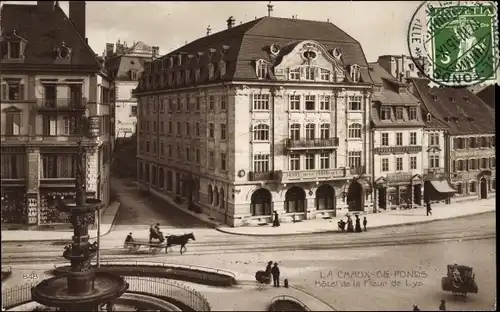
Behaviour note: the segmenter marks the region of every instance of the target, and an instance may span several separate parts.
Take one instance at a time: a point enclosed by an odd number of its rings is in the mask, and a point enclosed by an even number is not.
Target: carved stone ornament
[[[72,222],[74,227],[89,227],[87,226],[91,223],[93,223],[93,214],[89,213],[81,215],[79,215],[74,218],[73,222]]]
[[[246,85],[240,85],[240,86],[236,88],[235,96],[244,96],[249,95],[250,91],[250,88]]]
[[[273,91],[275,96],[281,98],[283,97],[285,92],[285,88],[281,86],[274,88]]]

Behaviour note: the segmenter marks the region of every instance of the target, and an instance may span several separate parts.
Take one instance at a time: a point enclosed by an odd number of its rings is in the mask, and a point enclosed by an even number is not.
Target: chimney
[[[69,6],[69,19],[72,21],[81,37],[85,39],[86,37],[86,5],[85,1],[70,1]]]
[[[273,4],[272,6],[271,2],[270,0],[268,6],[267,4],[268,12],[268,17],[271,17],[271,13],[273,10]]]
[[[116,44],[116,54],[120,55],[124,53],[124,48],[123,43],[122,45],[119,39]]]
[[[206,34],[208,37],[211,33],[211,29],[210,24],[207,28],[207,32]]]
[[[106,43],[106,56],[109,57],[113,55],[114,51],[114,44],[112,43]]]
[[[233,27],[234,27],[235,22],[235,18],[234,20],[233,16],[230,16],[227,21],[227,28],[229,29]]]
[[[54,8],[55,6],[54,1],[37,1],[37,10],[40,12],[46,13],[50,13],[54,12]]]
[[[159,47],[157,46],[152,46],[152,58],[154,59],[158,57],[159,55]]]

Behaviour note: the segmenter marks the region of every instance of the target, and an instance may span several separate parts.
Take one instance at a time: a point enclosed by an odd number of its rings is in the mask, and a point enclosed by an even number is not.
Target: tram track
[[[302,251],[315,250],[329,250],[351,248],[384,247],[407,245],[428,244],[457,241],[465,241],[487,239],[492,239],[496,238],[496,233],[492,232],[482,233],[468,233],[462,234],[453,233],[436,237],[431,237],[425,238],[415,235],[403,239],[391,237],[383,237],[355,242],[305,242],[301,244],[295,241],[292,243],[284,245],[276,245],[272,242],[255,245],[247,245],[233,244],[228,248],[221,248],[221,246],[208,246],[205,244],[193,245],[195,244],[188,245],[188,250],[186,255],[197,256],[223,254],[266,252]],[[175,258],[183,256],[179,254],[179,247],[175,246],[167,255],[162,251],[156,255],[149,253],[147,247],[143,247],[139,252],[131,253],[122,248],[111,248],[101,249],[101,261],[141,260],[160,258],[162,259],[171,257]],[[23,264],[33,262],[40,262],[65,263],[61,256],[61,250],[56,251],[31,253],[14,254],[2,255],[2,264],[6,265],[17,264]]]

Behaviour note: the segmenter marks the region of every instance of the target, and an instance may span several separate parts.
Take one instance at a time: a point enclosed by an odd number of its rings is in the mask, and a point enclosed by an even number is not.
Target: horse
[[[193,233],[186,233],[188,234],[178,235],[171,235],[167,237],[167,245],[165,249],[166,253],[168,253],[168,249],[172,246],[179,245],[181,246],[180,251],[181,256],[183,254],[183,250],[186,251],[187,249],[185,246],[191,238],[194,242],[195,241],[195,237]]]

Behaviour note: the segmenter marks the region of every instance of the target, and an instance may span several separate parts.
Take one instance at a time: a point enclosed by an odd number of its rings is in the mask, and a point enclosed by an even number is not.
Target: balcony
[[[288,171],[282,171],[280,179],[281,183],[298,182],[308,181],[323,180],[340,179],[344,178],[349,177],[349,169],[345,168],[339,168],[337,169],[332,169],[310,170]]]
[[[86,98],[61,98],[53,99],[41,98],[37,98],[37,109],[39,113],[59,114],[60,113],[76,113],[81,114],[85,112],[87,102]]]
[[[349,170],[351,175],[361,175],[366,174],[366,170],[365,166],[358,166],[360,167],[350,168]]]
[[[1,144],[7,146],[24,146],[28,145],[41,146],[69,146],[76,145],[77,141],[83,139],[83,142],[89,144],[91,143],[91,139],[82,136],[78,134],[70,135],[60,135],[52,136],[41,134],[31,135],[7,136],[1,135],[0,140]]]
[[[304,139],[298,140],[286,139],[285,144],[285,148],[289,150],[311,150],[332,149],[337,148],[339,144],[338,136],[334,138],[324,139]]]
[[[260,181],[271,180],[275,180],[277,179],[277,175],[276,172],[272,171],[268,171],[270,172],[249,172],[249,181]]]

